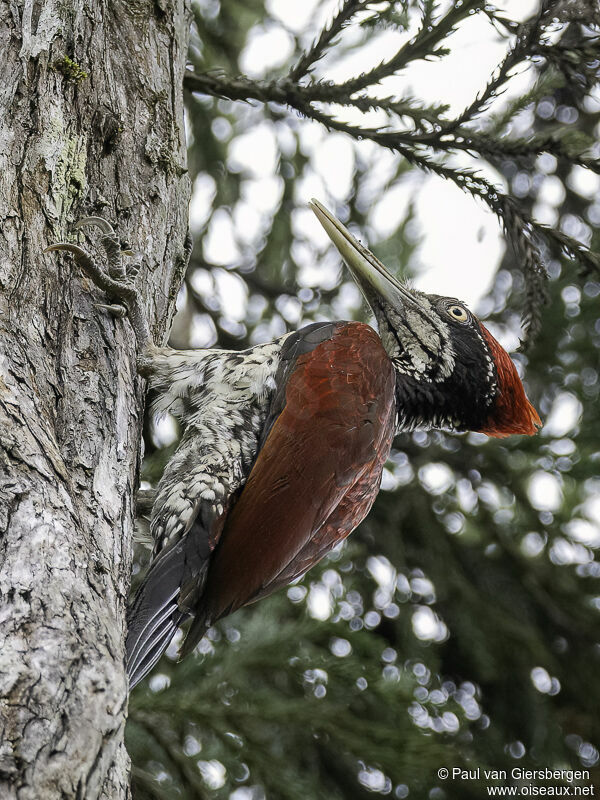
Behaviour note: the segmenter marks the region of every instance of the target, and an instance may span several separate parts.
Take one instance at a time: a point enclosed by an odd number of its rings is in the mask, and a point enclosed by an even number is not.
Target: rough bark
[[[74,266],[69,256],[41,253],[46,245],[72,236],[72,223],[84,215],[101,214],[144,256],[138,279],[156,341],[163,339],[183,272],[189,184],[186,172],[182,90],[189,22],[186,0],[165,1],[0,0],[0,417],[0,798],[120,798],[128,796],[128,761],[122,738],[128,697],[123,663],[124,613],[129,584],[134,494],[140,457],[143,386],[135,374],[133,334],[127,320],[113,319],[93,305],[107,300]]]

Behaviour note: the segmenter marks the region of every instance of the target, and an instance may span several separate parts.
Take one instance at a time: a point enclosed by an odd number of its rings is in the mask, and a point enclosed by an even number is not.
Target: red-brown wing
[[[345,494],[328,519],[276,578],[253,598],[253,602],[292,582],[310,569],[337,544],[348,536],[368,514],[379,491],[382,471],[388,456],[394,433],[394,425],[382,426],[382,439],[375,458],[363,471]]]
[[[332,337],[298,358],[287,383],[284,408],[276,420],[259,454],[243,491],[228,517],[221,539],[212,558],[198,616],[209,624],[280,585],[279,576],[290,571],[297,575],[300,561],[310,566],[353,529],[369,510],[378,486],[382,464],[389,452],[394,425],[395,403],[394,398],[395,376],[394,369],[375,332],[362,323],[347,323],[339,326]]]

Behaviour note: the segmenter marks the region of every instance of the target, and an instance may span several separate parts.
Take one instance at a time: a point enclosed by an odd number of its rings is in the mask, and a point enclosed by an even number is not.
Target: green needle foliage
[[[520,25],[480,0],[452,3],[345,0],[319,28],[286,30],[278,63],[244,74],[253,40],[284,28],[274,3],[204,0],[196,3],[187,87],[195,246],[171,342],[177,346],[219,346],[240,349],[321,318],[363,318],[364,314],[347,274],[306,235],[302,222],[307,188],[318,174],[310,141],[333,136],[337,147],[347,147],[352,170],[342,202],[337,187],[321,199],[364,236],[385,264],[406,278],[415,270],[420,243],[411,202],[394,230],[378,240],[370,215],[377,201],[425,172],[452,182],[495,212],[511,243],[479,311],[495,334],[517,343],[525,317],[527,352],[516,355],[546,427],[538,436],[492,440],[480,435],[414,432],[397,438],[375,508],[353,536],[295,586],[236,614],[211,630],[194,656],[177,665],[174,645],[155,672],[131,697],[128,733],[136,800],[179,797],[242,800],[336,800],[382,796],[462,800],[487,796],[486,786],[515,783],[483,779],[485,769],[588,769],[586,784],[600,784],[600,641],[599,632],[600,460],[600,336],[598,246],[600,241],[598,72],[600,61],[598,9],[594,2],[541,2],[536,13]],[[481,75],[481,92],[456,116],[443,101],[425,102],[408,90],[410,64],[423,59],[444,60],[453,50],[452,34],[475,15],[485,17],[507,41],[507,55],[492,76]],[[334,65],[390,30],[399,34],[399,50],[356,76],[334,81],[327,76]],[[154,485],[171,450],[149,422],[145,476]],[[258,129],[271,142],[270,169],[239,159],[237,149]],[[439,767],[480,770],[480,780],[440,780]],[[519,94],[510,85],[528,64],[533,79]],[[219,257],[214,238],[233,246]],[[525,781],[556,787],[561,781]],[[140,570],[148,559],[140,547]]]

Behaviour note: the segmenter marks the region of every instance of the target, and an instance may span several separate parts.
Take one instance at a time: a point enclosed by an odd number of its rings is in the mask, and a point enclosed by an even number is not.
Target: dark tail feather
[[[128,612],[128,632],[126,645],[127,655],[127,668],[131,689],[150,671],[167,647],[178,626],[189,616],[178,608],[178,599],[186,567],[186,562],[180,543],[163,553],[151,564],[148,574],[140,587]]]
[[[128,612],[127,667],[131,689],[151,670],[167,647],[178,626],[192,615],[191,611],[195,609],[203,588],[210,551],[206,542],[207,537],[198,535],[199,531],[195,527],[176,544],[160,553],[150,566],[148,573],[138,591]]]
[[[182,644],[181,645],[179,651],[179,661],[180,661],[193,651],[196,646],[204,636],[209,626],[203,617],[199,616],[195,616]]]
[[[150,637],[144,640],[142,648],[138,649],[134,656],[128,663],[129,686],[131,690],[146,676],[162,656],[178,627],[186,618],[185,614],[177,610],[175,604],[170,610],[170,615],[157,629],[153,631]]]

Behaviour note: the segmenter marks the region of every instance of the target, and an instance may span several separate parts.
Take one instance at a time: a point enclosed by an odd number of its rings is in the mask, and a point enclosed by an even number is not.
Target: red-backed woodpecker
[[[108,272],[79,246],[61,242],[48,249],[69,251],[95,284],[126,307],[138,344],[138,367],[156,396],[155,411],[173,413],[184,430],[178,448],[160,478],[151,516],[151,530],[155,542],[152,562],[130,608],[127,653],[131,687],[147,674],[167,647],[178,626],[191,619],[180,655],[189,654],[211,624],[237,609],[275,591],[305,573],[364,519],[378,493],[382,472],[395,434],[420,427],[478,431],[494,437],[535,433],[541,421],[526,395],[512,360],[484,326],[458,299],[422,293],[404,286],[316,200],[310,205],[342,256],[375,315],[379,333],[361,322],[317,322],[270,342],[240,352],[211,349],[181,351],[153,345],[140,296],[120,264],[120,252],[111,226],[97,217],[81,221],[101,228]]]

